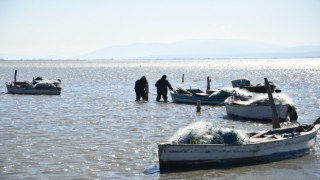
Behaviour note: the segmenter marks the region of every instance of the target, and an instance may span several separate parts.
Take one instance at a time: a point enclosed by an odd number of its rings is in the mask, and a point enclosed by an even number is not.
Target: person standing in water
[[[148,101],[149,86],[147,80],[145,76],[142,76],[140,79],[135,82],[135,87],[136,97],[136,101],[140,101],[141,97],[142,99],[143,100]]]
[[[167,76],[165,75],[163,75],[160,80],[157,81],[155,85],[157,88],[157,96],[156,101],[160,102],[161,97],[161,95],[164,100],[164,102],[167,102],[167,96],[168,88],[173,91],[173,89],[171,85],[167,79]]]

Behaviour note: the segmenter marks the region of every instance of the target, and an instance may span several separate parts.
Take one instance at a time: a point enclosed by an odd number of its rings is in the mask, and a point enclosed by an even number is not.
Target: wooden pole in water
[[[197,102],[197,112],[200,112],[201,108],[201,101],[199,99]]]
[[[14,81],[15,82],[16,82],[17,72],[17,70],[15,70]]]
[[[211,82],[209,75],[207,78],[207,90],[210,90],[210,80]]]
[[[267,78],[264,78],[265,82],[265,85],[267,90],[270,103],[272,111],[272,122],[274,130],[276,128],[281,128],[278,116],[276,109],[275,103],[273,98],[270,86]]]

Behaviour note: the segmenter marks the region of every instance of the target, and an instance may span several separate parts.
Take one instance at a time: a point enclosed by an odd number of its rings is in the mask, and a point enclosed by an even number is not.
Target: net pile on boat
[[[170,143],[175,144],[245,144],[249,142],[249,138],[246,133],[243,132],[239,130],[227,129],[215,129],[211,123],[210,122],[206,122],[200,121],[202,122],[196,122],[191,124],[186,127],[179,129],[169,140]]]
[[[219,96],[227,97],[235,95],[236,96],[251,96],[251,94],[253,94],[248,91],[244,89],[235,88],[231,88],[225,87],[217,91],[212,93],[209,97],[221,97]]]
[[[37,77],[37,78],[33,80],[33,86],[36,88],[50,89],[55,88],[59,88],[61,85],[61,80],[57,79],[58,80],[50,80],[46,78],[41,77]]]
[[[45,82],[41,82],[34,85],[35,88],[40,88],[47,89],[56,88],[56,86],[52,83]]]
[[[263,94],[265,95],[260,95],[253,98],[245,102],[242,103],[248,105],[252,104],[261,105],[270,105],[270,103],[269,98],[267,94]],[[273,94],[273,98],[276,105],[278,104],[285,105],[289,104],[287,105],[295,106],[295,105],[290,97],[285,94],[281,93],[282,94]]]

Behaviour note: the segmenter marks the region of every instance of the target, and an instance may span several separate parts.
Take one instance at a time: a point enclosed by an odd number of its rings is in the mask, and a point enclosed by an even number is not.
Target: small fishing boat
[[[187,138],[183,138],[179,137],[179,142],[171,142],[158,144],[158,151],[160,170],[171,170],[185,168],[220,167],[239,165],[244,165],[281,160],[301,156],[309,153],[316,143],[316,139],[320,126],[320,117],[313,124],[299,125],[293,127],[279,128],[267,131],[252,133],[245,133],[246,139],[238,138],[243,136],[237,136],[239,133],[233,130],[227,132],[219,131],[216,132],[208,128],[199,132],[206,132],[200,137],[199,134],[194,137],[192,131],[187,133]],[[180,143],[182,138],[184,142]],[[204,144],[208,142],[209,140],[209,144]],[[240,141],[237,139],[243,139]]]
[[[171,97],[173,102],[178,103],[193,104],[197,104],[198,100],[199,101],[204,105],[224,105],[224,103],[225,99],[237,93],[236,98],[244,100],[249,98],[250,97],[246,96],[244,92],[239,90],[240,89],[226,88],[219,89],[213,90],[208,90],[205,92],[199,89],[185,89],[179,88],[174,92],[175,91],[170,91]]]
[[[247,79],[237,79],[232,81],[232,85],[235,89],[237,87],[242,89],[246,89],[251,92],[258,93],[267,93],[266,86],[263,84],[252,85],[252,83]],[[275,90],[276,86],[274,83],[270,82],[269,81],[270,85],[269,83],[271,90],[272,94]],[[276,90],[276,92],[281,92],[281,90]]]
[[[242,101],[238,99],[233,98],[232,96],[227,98],[225,102],[226,111],[228,115],[248,119],[259,120],[263,120],[271,122],[272,118],[272,110],[270,104],[266,95],[265,95],[254,98],[247,101]],[[296,110],[295,105],[288,100],[289,99],[286,95],[282,94],[275,95],[276,109],[278,117],[280,121],[296,121],[298,117]]]
[[[34,79],[30,82],[25,81],[21,82],[16,81],[17,70],[16,72],[15,70],[15,78],[13,82],[6,82],[6,84],[7,90],[9,94],[23,94],[42,95],[60,95],[61,93],[61,81],[60,79],[54,80],[50,80],[46,78],[38,77]]]

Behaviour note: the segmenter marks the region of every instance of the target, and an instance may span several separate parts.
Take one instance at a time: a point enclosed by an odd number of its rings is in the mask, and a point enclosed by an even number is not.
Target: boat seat
[[[256,134],[249,138],[258,138],[267,133],[269,131],[262,131]]]
[[[179,87],[176,91],[177,91],[178,94],[186,94],[191,95],[193,94],[185,89]]]

